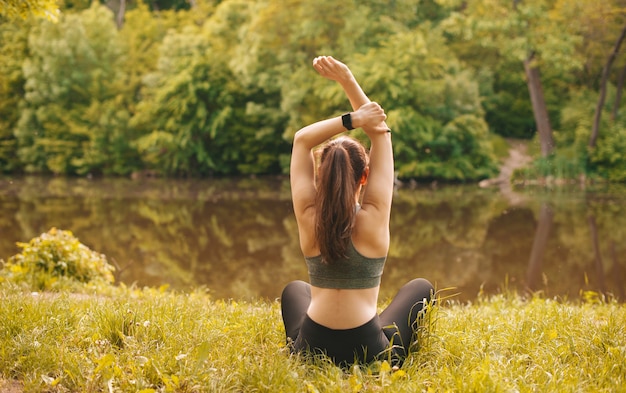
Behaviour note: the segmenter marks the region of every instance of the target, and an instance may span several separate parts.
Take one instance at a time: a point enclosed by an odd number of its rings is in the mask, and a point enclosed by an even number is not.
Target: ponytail
[[[359,185],[360,180],[367,165],[367,155],[363,146],[351,138],[344,137],[335,139],[328,143],[322,151],[318,173],[318,180],[315,204],[316,216],[315,236],[324,262],[331,263],[346,256],[346,251],[349,243],[356,214],[356,202],[355,198]]]

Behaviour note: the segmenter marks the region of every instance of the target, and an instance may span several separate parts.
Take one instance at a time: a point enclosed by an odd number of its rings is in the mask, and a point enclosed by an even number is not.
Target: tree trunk
[[[541,147],[542,156],[546,157],[550,155],[554,148],[554,141],[552,135],[552,131],[542,88],[539,69],[532,64],[534,56],[534,52],[524,61],[524,65],[530,97],[537,129],[539,136]]]
[[[118,29],[119,30],[122,28],[124,21],[126,5],[126,0],[105,0],[105,6],[111,10],[115,16],[115,22]]]
[[[626,66],[624,66],[621,71],[620,74],[616,91],[616,96],[611,117],[611,120],[614,121],[617,117],[622,95],[624,83],[626,78]]]
[[[603,69],[601,80],[600,95],[597,104],[595,112],[591,135],[589,141],[589,147],[595,148],[599,132],[599,128],[602,110],[606,99],[606,86],[612,65],[619,50],[622,42],[626,36],[626,27],[625,25]]]
[[[119,3],[119,7],[118,12],[116,18],[116,22],[118,30],[122,28],[124,21],[126,4],[126,0],[120,0]]]

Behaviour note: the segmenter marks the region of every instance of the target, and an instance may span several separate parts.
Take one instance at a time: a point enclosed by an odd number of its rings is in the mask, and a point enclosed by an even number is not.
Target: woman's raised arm
[[[296,133],[293,143],[290,167],[290,181],[295,214],[298,221],[307,209],[314,205],[315,196],[314,175],[314,160],[312,149],[332,137],[346,130],[343,125],[341,116],[316,122],[303,128]],[[362,106],[352,113],[352,123],[355,128],[370,128],[384,121],[386,117],[383,109],[377,103],[371,102]]]
[[[369,210],[376,216],[375,220],[383,220],[388,223],[393,193],[394,175],[394,164],[391,140],[391,135],[385,121],[375,124],[362,127],[370,139],[371,143],[370,152],[370,172],[366,188],[363,195],[362,206],[364,210]],[[341,85],[353,108],[355,110],[366,104],[370,103],[370,99],[366,95],[349,68],[343,63],[330,56],[321,56],[314,59],[313,66],[320,75],[326,78],[337,82]]]

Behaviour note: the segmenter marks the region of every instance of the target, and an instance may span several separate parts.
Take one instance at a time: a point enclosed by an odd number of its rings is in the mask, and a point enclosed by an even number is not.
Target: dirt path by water
[[[507,140],[510,146],[509,151],[509,157],[503,162],[498,179],[503,182],[505,181],[510,183],[511,177],[514,171],[527,165],[532,161],[532,157],[527,154],[527,145],[526,143],[513,140]]]
[[[517,193],[514,192],[511,185],[511,177],[514,171],[527,165],[532,161],[532,157],[527,152],[527,143],[525,142],[510,139],[506,141],[509,145],[509,156],[502,162],[499,175],[495,178],[483,180],[478,184],[482,187],[499,187],[504,196],[509,200],[512,205],[523,203],[523,197]]]

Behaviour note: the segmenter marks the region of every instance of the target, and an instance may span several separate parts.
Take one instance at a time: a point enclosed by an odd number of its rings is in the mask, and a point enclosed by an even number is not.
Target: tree
[[[279,137],[282,130],[280,118],[255,101],[263,102],[263,97],[255,97],[258,90],[247,90],[231,68],[232,54],[237,50],[238,35],[235,26],[245,26],[245,21],[250,19],[252,9],[249,3],[237,0],[224,2],[199,26],[190,23],[179,31],[171,30],[165,37],[161,46],[157,69],[145,78],[144,99],[138,106],[132,125],[144,135],[135,142],[147,166],[164,174],[189,176],[226,175],[245,173],[269,173],[279,171],[279,156],[288,152],[288,144]]]
[[[561,80],[573,71],[581,68],[582,64],[576,49],[582,40],[577,26],[566,17],[563,11],[568,5],[559,0],[518,0],[514,1],[496,0],[488,0],[477,2],[463,2],[455,0],[440,1],[457,10],[443,24],[459,39],[471,37],[470,49],[475,47],[493,50],[502,61],[516,61],[524,70],[543,157],[550,155],[554,147],[551,124],[545,99],[540,68],[546,70],[552,75],[560,75]]]
[[[18,142],[17,154],[28,172],[50,172],[58,174],[73,174],[100,171],[106,164],[111,143],[109,130],[100,123],[103,119],[109,124],[114,123],[125,116],[123,109],[101,112],[107,101],[116,99],[114,91],[111,87],[118,77],[116,65],[120,55],[120,50],[117,44],[117,32],[110,11],[102,6],[95,4],[90,8],[77,14],[64,14],[56,24],[43,19],[29,34],[30,55],[24,63],[25,94],[21,106],[20,117],[14,132]],[[113,118],[100,117],[107,114]]]
[[[19,171],[21,165],[15,154],[17,142],[13,134],[13,130],[19,118],[18,105],[24,94],[24,75],[22,69],[22,64],[27,56],[27,39],[30,25],[25,23],[0,23],[0,172],[10,172]]]
[[[604,105],[606,96],[607,87],[606,87],[611,69],[613,63],[619,51],[621,45],[626,36],[626,26],[624,26],[617,40],[613,49],[610,54],[602,72],[602,76],[600,84],[600,91],[598,101],[595,112],[593,125],[591,135],[589,141],[589,147],[595,148],[599,132],[600,120]]]
[[[544,96],[539,69],[535,62],[535,53],[531,52],[523,62],[529,93],[538,134],[541,146],[541,152],[543,157],[549,156],[554,148],[554,140],[552,136],[552,129]]]

